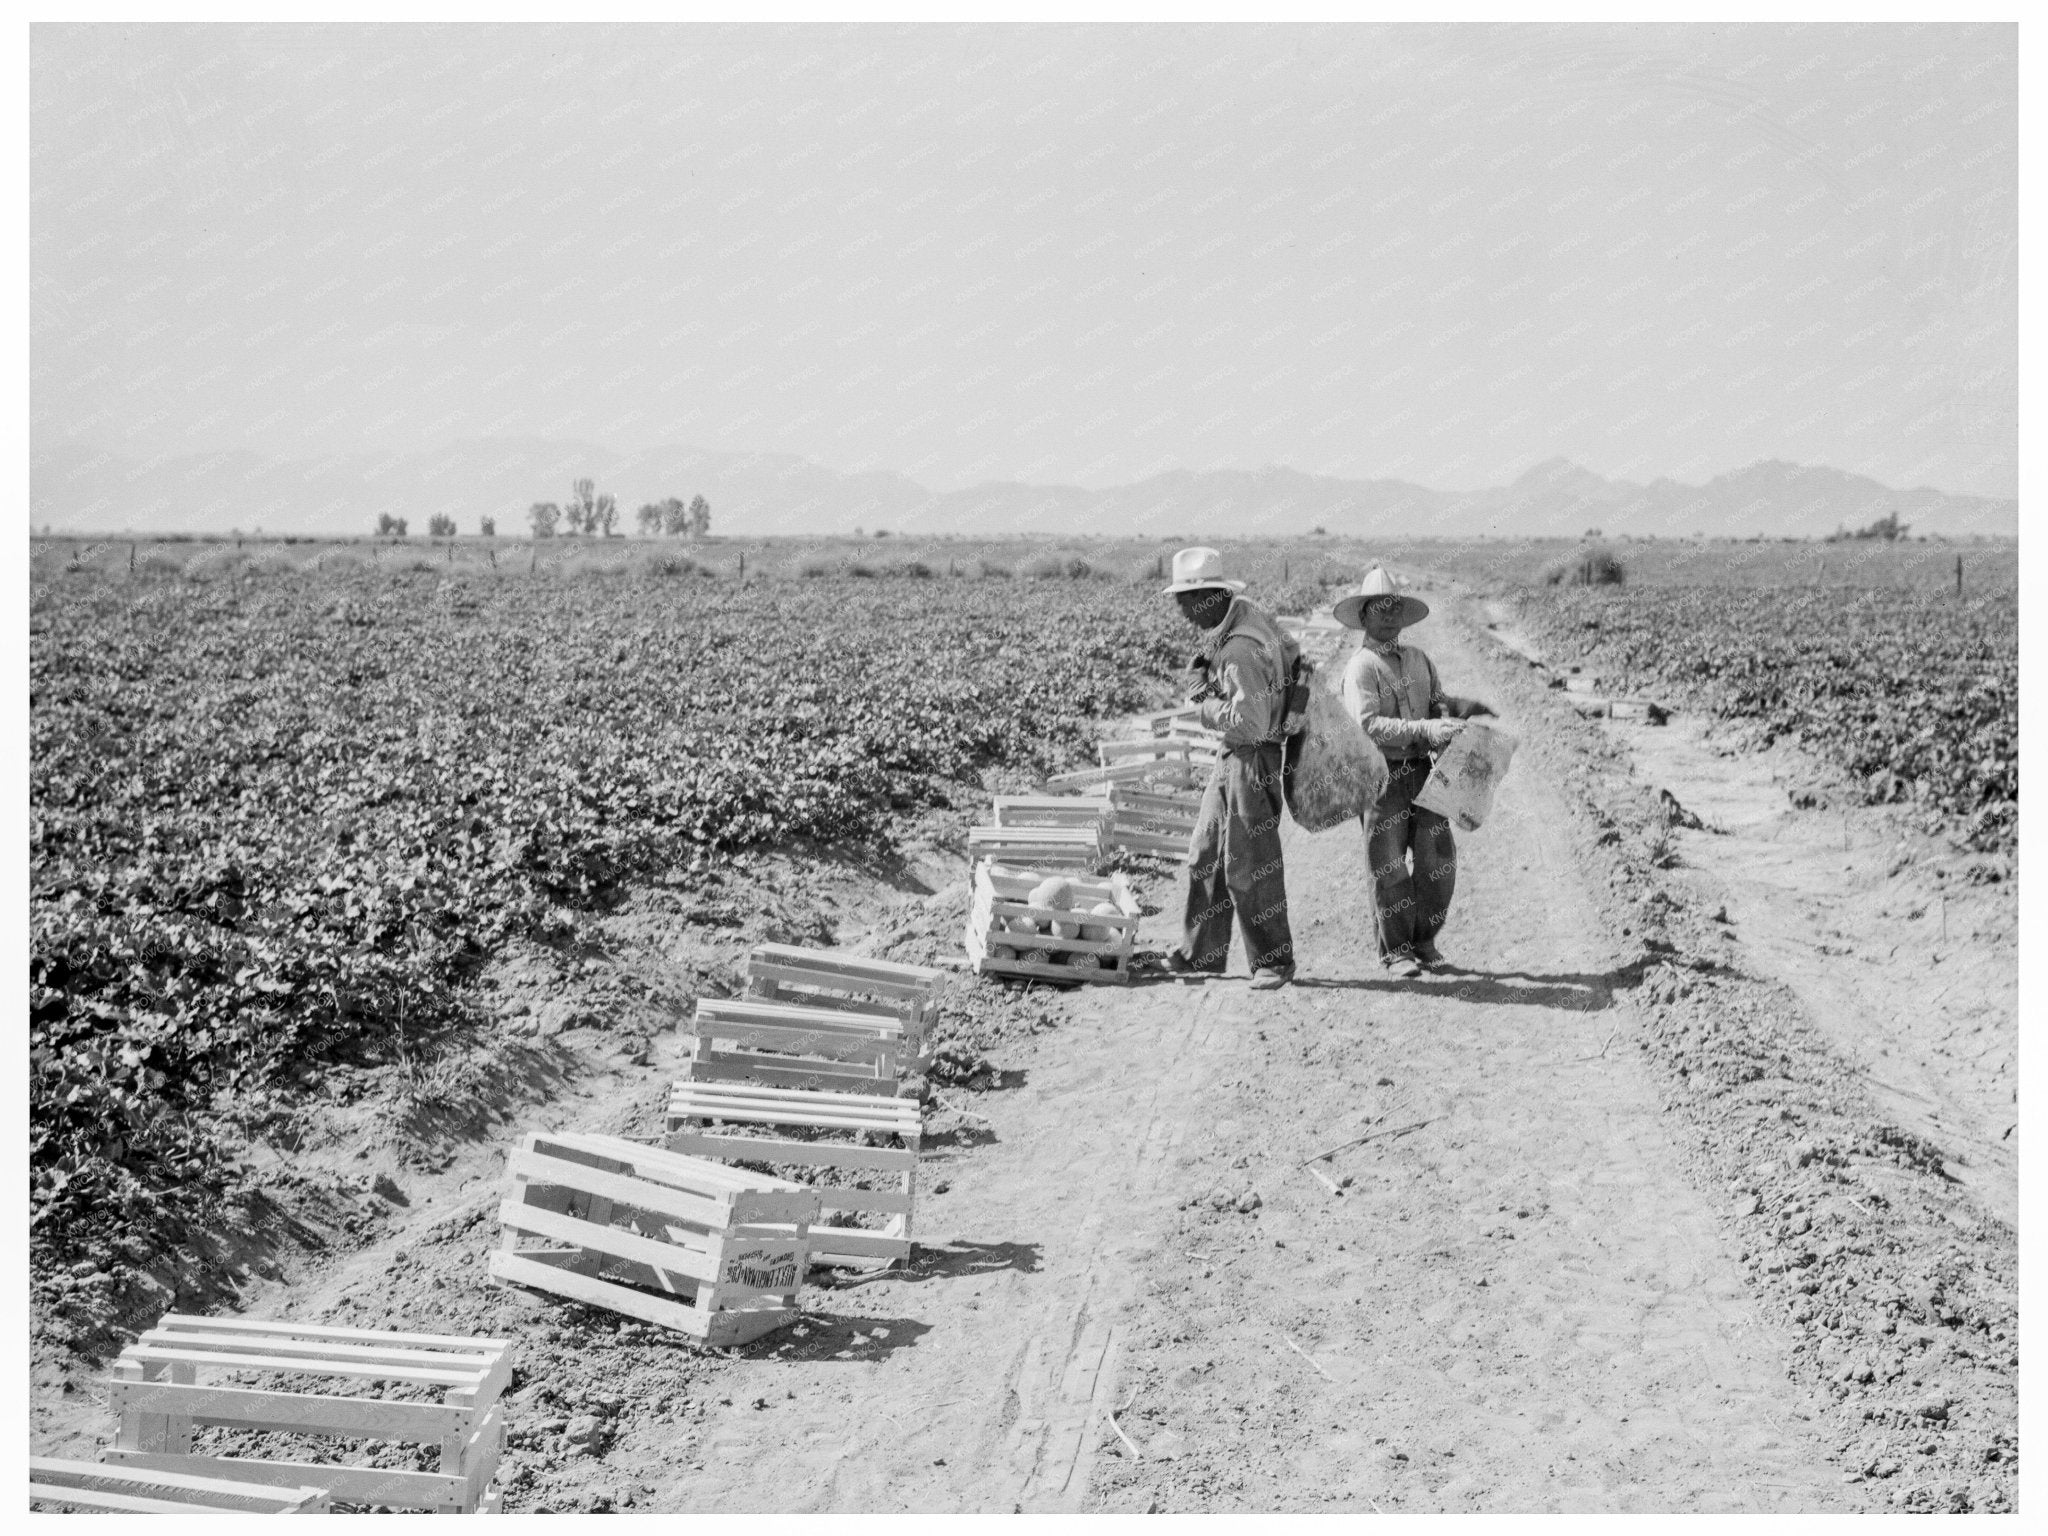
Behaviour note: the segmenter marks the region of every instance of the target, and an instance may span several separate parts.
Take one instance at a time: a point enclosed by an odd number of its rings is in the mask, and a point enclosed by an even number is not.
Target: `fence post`
[[[135,543],[131,542],[128,554],[128,569],[131,576],[134,572],[136,563],[136,548]]]
[[[745,576],[745,559],[744,550],[739,555],[738,573],[740,581],[744,582]]]
[[[1963,558],[1959,553],[1956,558],[1955,571],[1956,592],[1959,597],[1963,590]]]

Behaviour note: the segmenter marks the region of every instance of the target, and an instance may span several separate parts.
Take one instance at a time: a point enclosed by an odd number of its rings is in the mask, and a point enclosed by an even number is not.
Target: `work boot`
[[[1442,966],[1446,963],[1443,957],[1431,940],[1418,940],[1412,945],[1414,957],[1425,967],[1433,969]]]
[[[1254,972],[1249,983],[1249,990],[1275,990],[1288,984],[1293,978],[1293,971],[1270,968],[1260,968]]]
[[[1383,957],[1382,964],[1393,975],[1402,979],[1417,979],[1424,973],[1421,966],[1413,953],[1407,949],[1401,949]]]

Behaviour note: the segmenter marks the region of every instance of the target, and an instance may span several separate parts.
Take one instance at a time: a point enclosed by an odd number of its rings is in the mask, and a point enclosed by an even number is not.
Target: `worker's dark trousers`
[[[1181,952],[1197,970],[1220,972],[1227,966],[1234,912],[1251,968],[1291,972],[1295,962],[1286,900],[1280,826],[1285,809],[1280,745],[1272,744],[1248,753],[1226,752],[1211,775],[1192,835],[1188,893]]]
[[[1382,958],[1424,942],[1433,942],[1446,920],[1455,886],[1456,852],[1449,820],[1411,803],[1427,782],[1430,764],[1426,757],[1389,762],[1389,785],[1371,814],[1367,843],[1378,945]]]

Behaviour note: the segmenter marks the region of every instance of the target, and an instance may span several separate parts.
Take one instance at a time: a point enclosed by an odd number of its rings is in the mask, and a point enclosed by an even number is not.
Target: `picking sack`
[[[1413,804],[1445,817],[1460,831],[1477,831],[1489,813],[1495,789],[1507,772],[1519,740],[1512,734],[1474,719],[1468,721],[1437,756],[1424,787],[1416,796]]]
[[[1319,671],[1310,676],[1304,724],[1300,731],[1286,738],[1283,766],[1283,787],[1286,803],[1296,823],[1311,833],[1326,830],[1369,814],[1384,792],[1390,776],[1386,761]]]

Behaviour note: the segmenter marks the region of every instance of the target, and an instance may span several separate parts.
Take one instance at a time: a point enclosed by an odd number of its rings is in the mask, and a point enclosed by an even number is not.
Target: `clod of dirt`
[[[1249,1213],[1259,1208],[1262,1203],[1261,1197],[1254,1191],[1246,1191],[1238,1197],[1235,1203],[1237,1210],[1241,1213]]]

